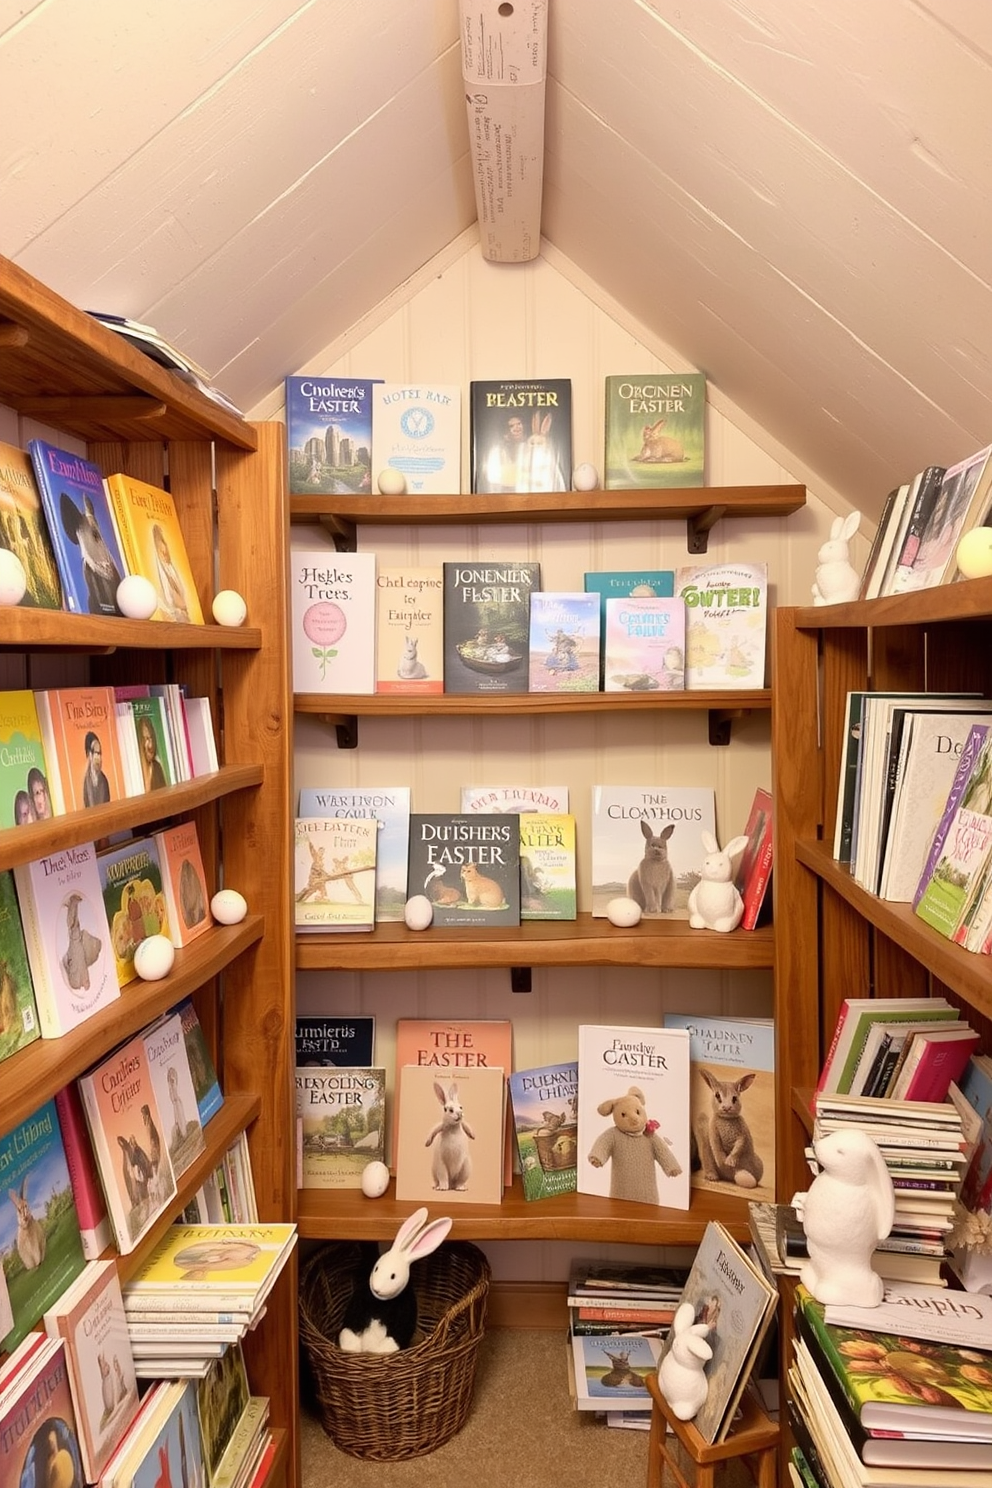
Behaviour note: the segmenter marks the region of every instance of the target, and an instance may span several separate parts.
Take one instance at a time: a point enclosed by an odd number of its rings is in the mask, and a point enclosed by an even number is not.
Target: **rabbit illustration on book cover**
[[[451,1081],[446,1088],[438,1081],[434,1081],[434,1090],[441,1107],[441,1117],[426,1139],[425,1147],[435,1146],[432,1155],[432,1180],[434,1189],[440,1191],[463,1191],[467,1189],[472,1169],[468,1142],[475,1139],[475,1133],[465,1119],[457,1084]]]

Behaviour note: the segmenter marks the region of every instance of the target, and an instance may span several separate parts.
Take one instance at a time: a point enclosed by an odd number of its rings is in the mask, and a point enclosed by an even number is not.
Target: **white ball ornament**
[[[580,492],[586,492],[596,490],[599,486],[599,475],[594,465],[589,462],[583,462],[575,467],[572,474],[573,490]]]
[[[612,924],[619,928],[629,928],[638,924],[642,916],[641,906],[633,899],[626,897],[617,897],[608,902],[606,910],[607,917]]]
[[[26,574],[23,565],[15,553],[6,549],[0,549],[0,606],[17,606],[25,594],[27,586]]]
[[[424,895],[414,895],[406,901],[404,913],[405,922],[408,928],[415,931],[425,930],[431,925],[433,918],[433,906],[430,900]]]
[[[225,627],[236,628],[244,624],[247,614],[247,603],[237,591],[226,589],[218,592],[212,601],[212,614],[217,623]]]
[[[169,939],[163,935],[153,935],[140,942],[135,951],[134,964],[136,972],[143,980],[156,981],[168,975],[174,963],[175,949]]]
[[[238,891],[227,888],[216,892],[210,902],[210,907],[215,920],[220,924],[231,925],[239,923],[246,917],[248,907],[245,898]]]
[[[143,575],[129,575],[122,580],[116,591],[117,607],[126,618],[142,620],[151,618],[158,606],[158,596],[152,583]]]
[[[980,526],[965,533],[959,541],[956,551],[957,567],[964,578],[976,578],[992,575],[992,527]]]
[[[398,496],[404,494],[407,488],[406,478],[402,471],[387,467],[380,472],[377,479],[378,488],[381,493],[388,496]]]
[[[377,1198],[382,1196],[387,1190],[389,1183],[389,1170],[385,1163],[377,1160],[367,1164],[361,1174],[361,1186],[363,1194],[370,1198]]]

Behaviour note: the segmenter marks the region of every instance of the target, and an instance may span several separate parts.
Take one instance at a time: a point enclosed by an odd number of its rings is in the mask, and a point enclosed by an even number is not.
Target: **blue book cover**
[[[120,550],[115,525],[99,467],[80,456],[40,439],[31,439],[28,446],[63,587],[65,608],[81,614],[118,615],[117,588],[127,571]]]
[[[597,691],[599,687],[600,608],[596,596],[585,592],[535,591],[530,594],[529,626],[529,691]]]
[[[380,379],[306,375],[286,377],[286,416],[289,459],[289,489],[291,494],[370,494],[371,486],[372,413],[371,390]]]
[[[600,647],[601,663],[605,646],[606,624],[606,600],[610,598],[672,598],[674,594],[675,570],[619,570],[586,572],[583,576],[583,587],[586,592],[597,593],[600,597]]]
[[[132,1488],[190,1488],[207,1483],[207,1478],[197,1405],[196,1388],[192,1380],[187,1380],[182,1386],[173,1406],[157,1434],[150,1441],[133,1473]]]
[[[992,1071],[987,1060],[973,1055],[957,1085],[962,1095],[983,1120],[983,1128],[963,1181],[960,1196],[961,1203],[971,1213],[988,1213],[992,1207]]]
[[[350,817],[375,820],[378,825],[376,848],[375,893],[375,922],[403,921],[406,897],[410,810],[410,787],[371,787],[367,788],[317,787],[300,789],[299,816],[338,819]],[[354,1062],[365,1065],[373,1062],[370,1057]]]

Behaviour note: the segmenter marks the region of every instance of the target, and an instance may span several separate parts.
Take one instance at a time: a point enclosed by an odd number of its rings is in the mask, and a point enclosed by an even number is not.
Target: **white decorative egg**
[[[964,578],[977,578],[992,575],[992,527],[979,526],[965,533],[959,541],[956,551],[956,559],[958,568]]]
[[[404,917],[407,927],[412,930],[418,931],[426,929],[431,925],[433,918],[433,906],[430,900],[424,895],[415,895],[408,899],[405,904]]]
[[[163,935],[153,935],[140,942],[135,952],[134,959],[135,970],[143,980],[156,981],[168,975],[174,963],[175,949],[169,939]]]
[[[215,893],[210,902],[210,907],[216,921],[221,924],[230,925],[240,923],[246,916],[248,907],[246,900],[238,891],[229,888],[225,888]]]
[[[155,588],[147,578],[141,575],[130,575],[121,580],[116,593],[117,606],[125,617],[133,619],[149,619],[158,607],[159,600]]]
[[[362,1193],[367,1197],[372,1198],[382,1197],[389,1185],[389,1170],[385,1163],[379,1160],[370,1162],[362,1171],[361,1178]]]
[[[380,472],[377,478],[378,489],[383,495],[396,496],[404,494],[406,490],[406,479],[402,471],[387,467]]]
[[[574,491],[587,492],[597,489],[599,485],[599,475],[594,465],[589,462],[583,462],[575,467],[572,474],[572,483]]]
[[[236,591],[227,589],[217,592],[212,603],[212,614],[217,623],[223,626],[234,628],[241,626],[247,617],[247,609],[246,600]]]
[[[617,897],[608,902],[606,910],[607,917],[612,924],[619,928],[628,928],[637,925],[641,919],[642,913],[640,905],[633,899],[626,897]]]
[[[18,606],[26,591],[27,585],[25,570],[20,560],[15,553],[6,549],[0,549],[0,606]]]

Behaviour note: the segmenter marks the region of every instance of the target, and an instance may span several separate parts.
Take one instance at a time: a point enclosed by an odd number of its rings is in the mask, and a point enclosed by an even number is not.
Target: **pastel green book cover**
[[[696,487],[704,485],[706,377],[700,373],[652,373],[607,376],[605,402],[605,490],[669,487]]]

